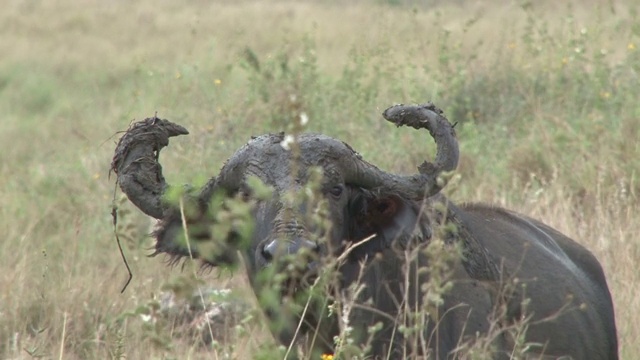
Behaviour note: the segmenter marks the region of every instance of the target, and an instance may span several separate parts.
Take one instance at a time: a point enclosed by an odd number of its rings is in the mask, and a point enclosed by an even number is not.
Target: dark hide
[[[473,341],[476,333],[483,334],[489,330],[489,319],[501,305],[509,309],[502,320],[506,326],[528,315],[532,316],[526,342],[538,343],[529,353],[552,357],[569,356],[575,359],[617,359],[617,343],[612,303],[601,267],[592,254],[569,238],[539,222],[502,209],[483,205],[465,205],[458,208],[439,195],[426,202],[408,201],[396,195],[383,196],[352,186],[346,186],[344,209],[332,209],[341,219],[334,219],[336,232],[332,234],[334,245],[358,241],[374,234],[373,238],[353,250],[339,270],[341,288],[346,288],[360,277],[365,288],[358,298],[360,304],[371,304],[357,309],[352,314],[352,326],[360,332],[362,343],[366,340],[365,328],[379,322],[384,324],[372,343],[371,355],[382,357],[389,353],[393,359],[404,358],[404,354],[419,350],[420,344],[407,343],[397,330],[405,305],[414,311],[423,307],[420,285],[428,281],[428,275],[416,275],[417,267],[428,267],[428,258],[420,253],[407,264],[407,251],[427,244],[432,235],[443,228],[443,220],[457,229],[443,235],[448,245],[460,244],[465,257],[459,262],[451,263],[456,285],[445,295],[438,313],[443,315],[435,326],[436,319],[431,319],[425,327],[423,338],[430,340],[429,349],[440,359],[446,359],[462,342]],[[273,231],[272,222],[278,214],[277,200],[258,204],[256,235],[246,256],[255,274],[260,271],[259,244]],[[338,325],[316,313],[310,313],[305,319],[302,331],[312,333],[319,329],[315,342],[315,353],[330,353]],[[495,358],[509,358],[511,339],[505,333],[494,340]],[[290,326],[279,329],[277,336],[285,345],[293,340],[293,334],[298,318],[292,317]],[[503,283],[519,278],[519,287],[505,290]],[[284,315],[277,310],[267,309],[267,314],[275,319]],[[531,298],[531,304],[525,309],[520,306],[523,298]],[[442,206],[446,213],[433,211],[435,202]],[[362,261],[366,264],[363,275],[359,277]],[[167,240],[158,242],[158,247],[165,246]],[[407,271],[409,288],[404,288]]]
[[[476,204],[465,205],[459,208],[447,203],[446,223],[455,225],[457,232],[444,235],[448,244],[459,243],[462,247],[464,258],[460,263],[452,263],[455,287],[444,296],[444,303],[437,313],[444,314],[436,328],[431,324],[425,328],[425,339],[437,339],[431,346],[440,359],[448,358],[461,341],[473,339],[476,333],[485,333],[489,328],[488,318],[501,306],[505,306],[504,325],[515,323],[525,316],[531,316],[526,342],[533,343],[530,353],[553,358],[568,356],[575,359],[617,359],[617,341],[613,306],[601,266],[592,254],[574,241],[538,221],[499,208]],[[379,234],[354,254],[354,258],[340,269],[346,286],[356,280],[359,269],[356,260],[368,254],[378,253],[368,264],[361,280],[367,287],[360,299],[371,299],[375,312],[360,308],[353,317],[357,322],[354,327],[365,328],[379,321],[384,324],[382,331],[377,334],[372,353],[381,356],[392,348],[393,358],[402,358],[413,344],[407,344],[395,327],[399,324],[388,317],[397,319],[403,312],[397,305],[407,301],[411,310],[423,307],[419,286],[429,280],[426,276],[408,279],[409,289],[402,288],[406,270],[428,265],[428,259],[421,254],[408,265],[402,250],[425,242],[444,217],[442,213],[433,213],[433,203],[418,203],[391,196],[383,199],[366,197],[356,199],[358,205],[350,209],[355,217],[350,223],[350,236],[361,238],[371,233]],[[508,358],[512,340],[505,334],[495,339],[495,358]],[[504,284],[518,278],[517,286],[505,288]],[[532,300],[525,309],[520,303],[527,297]],[[403,299],[403,294],[418,294]],[[437,202],[447,201],[440,197]]]
[[[171,136],[187,133],[185,129],[155,117],[136,124],[120,139],[112,165],[122,189],[142,211],[159,219],[156,252],[170,254],[174,259],[187,256],[201,258],[211,266],[237,262],[238,250],[248,266],[249,278],[259,299],[263,290],[273,290],[275,275],[286,274],[280,302],[261,304],[274,326],[274,335],[286,346],[308,334],[307,348],[313,358],[333,350],[333,337],[338,334],[338,319],[327,316],[328,299],[346,294],[359,278],[364,287],[355,300],[350,319],[357,345],[365,343],[368,327],[380,322],[382,326],[374,337],[369,355],[375,358],[403,359],[410,353],[442,359],[454,358],[459,347],[487,334],[493,325],[504,329],[530,317],[525,341],[532,344],[527,355],[533,358],[618,359],[617,340],[612,301],[601,266],[592,254],[579,244],[536,220],[499,208],[482,205],[455,206],[437,192],[446,184],[439,175],[456,167],[458,153],[453,128],[433,105],[394,107],[384,112],[393,123],[428,129],[439,147],[435,163],[420,164],[418,175],[389,174],[366,162],[344,142],[321,135],[299,135],[295,151],[282,148],[283,134],[268,134],[253,139],[226,162],[219,174],[198,192],[187,193],[184,212],[192,247],[186,248],[181,211],[161,198],[166,188],[157,154]],[[446,252],[461,253],[461,257],[447,256],[451,285],[438,304],[424,303],[424,285],[431,280],[429,272],[436,265],[423,250],[430,244],[440,244]],[[254,227],[247,244],[233,226],[228,234],[211,234],[216,215],[230,197],[249,204]],[[313,168],[323,169],[319,197],[325,201],[330,228],[322,228],[306,220],[318,209],[316,201],[290,202],[287,194],[304,193]],[[316,275],[332,271],[328,263],[337,270],[337,281],[329,284],[328,293],[315,293],[302,322],[301,332],[295,336],[301,310],[284,306],[310,289]],[[423,312],[421,342],[401,335],[407,312]],[[509,358],[515,344],[509,334],[498,332],[490,343],[494,358]],[[255,177],[272,190],[271,196],[256,197],[248,181]],[[215,256],[205,255],[198,243],[217,246]],[[368,239],[353,249],[349,246]]]
[[[532,298],[527,312],[533,315],[533,324],[527,333],[527,341],[539,343],[541,347],[532,350],[556,357],[569,355],[574,359],[618,359],[617,340],[613,306],[602,268],[596,258],[587,250],[576,242],[541,222],[507,210],[483,205],[466,205],[457,213],[463,224],[475,238],[481,239],[488,252],[499,261],[503,272],[526,283],[526,290],[518,289],[519,293],[509,299],[512,310],[511,316],[518,316],[521,310],[517,304],[523,297]]]

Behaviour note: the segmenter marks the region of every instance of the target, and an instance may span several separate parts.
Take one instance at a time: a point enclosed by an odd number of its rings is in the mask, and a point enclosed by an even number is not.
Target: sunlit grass
[[[633,285],[640,282],[636,266],[640,259],[637,221],[640,159],[640,111],[639,98],[640,32],[634,3],[575,2],[570,6],[551,1],[531,3],[469,2],[463,6],[442,5],[433,7],[390,6],[380,2],[192,2],[188,5],[145,1],[132,3],[57,0],[44,2],[10,2],[0,14],[0,144],[0,228],[5,229],[0,251],[0,358],[28,359],[41,356],[70,359],[141,358],[208,358],[219,349],[205,351],[186,339],[171,340],[171,348],[160,346],[134,317],[118,323],[118,316],[148,302],[168,281],[190,270],[170,269],[158,258],[146,258],[148,244],[142,238],[152,224],[134,210],[121,218],[139,242],[126,250],[135,277],[124,294],[119,293],[126,276],[114,239],[110,213],[115,181],[107,174],[115,140],[132,120],[157,115],[187,126],[192,135],[173,141],[161,158],[170,183],[201,183],[217,172],[223,161],[252,135],[283,130],[301,111],[309,116],[308,129],[345,139],[368,160],[390,170],[410,172],[434,149],[425,134],[393,129],[381,119],[380,112],[392,103],[433,101],[457,122],[463,157],[459,169],[462,178],[451,197],[458,201],[481,201],[502,204],[546,221],[589,247],[603,263],[616,305],[622,358],[633,359],[640,351],[640,305]],[[240,337],[234,349],[238,358],[248,358],[271,339],[258,324],[252,334]],[[238,288],[252,297],[241,274],[231,278],[204,274],[205,281]],[[247,54],[253,53],[260,67],[252,66]]]

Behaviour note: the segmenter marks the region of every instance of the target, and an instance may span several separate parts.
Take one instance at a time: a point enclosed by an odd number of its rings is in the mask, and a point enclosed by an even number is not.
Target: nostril
[[[265,261],[270,262],[277,256],[281,254],[296,254],[302,249],[317,254],[321,253],[321,246],[317,243],[312,241],[301,239],[283,243],[277,240],[272,240],[261,247],[260,252]]]
[[[321,250],[320,246],[317,242],[306,240],[302,240],[300,246],[300,247],[309,249],[311,251],[315,253],[320,253]]]
[[[272,261],[273,257],[273,255],[269,252],[267,251],[265,247],[263,247],[261,253],[261,254],[265,261],[269,262]]]
[[[278,247],[278,243],[274,240],[263,246],[262,251],[262,255],[266,261],[269,261],[274,260],[273,259],[276,254]]]

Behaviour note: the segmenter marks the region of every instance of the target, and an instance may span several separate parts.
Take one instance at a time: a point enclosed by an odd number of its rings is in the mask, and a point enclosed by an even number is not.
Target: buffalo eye
[[[337,185],[330,188],[329,191],[330,194],[335,197],[340,197],[344,189],[345,188],[341,185]]]
[[[250,200],[251,198],[251,194],[248,192],[243,191],[241,192],[240,193],[240,198],[245,202]]]
[[[245,184],[241,184],[240,188],[237,193],[238,197],[244,201],[248,201],[251,199],[252,195],[252,189],[248,186]]]

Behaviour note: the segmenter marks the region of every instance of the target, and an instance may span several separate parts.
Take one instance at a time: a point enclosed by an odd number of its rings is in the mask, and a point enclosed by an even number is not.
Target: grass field
[[[636,287],[640,282],[640,224],[636,218],[640,208],[640,9],[633,0],[547,1],[526,2],[482,1],[434,2],[384,1],[192,1],[182,4],[166,1],[8,1],[0,15],[0,228],[6,232],[0,247],[0,359],[150,359],[251,358],[260,348],[273,343],[256,312],[250,314],[234,343],[208,349],[197,346],[196,339],[173,336],[172,329],[126,314],[149,305],[161,289],[193,281],[191,266],[170,269],[159,258],[147,258],[151,221],[133,210],[117,192],[125,251],[135,276],[125,293],[119,293],[127,275],[116,246],[110,212],[115,184],[108,171],[118,131],[126,130],[131,121],[157,115],[188,127],[192,135],[174,140],[162,156],[166,177],[172,184],[205,182],[250,135],[286,130],[303,111],[310,117],[308,129],[346,140],[369,161],[396,172],[409,172],[435,149],[423,134],[391,127],[379,114],[391,104],[432,101],[444,109],[450,120],[457,121],[462,155],[458,178],[447,194],[456,201],[481,201],[503,205],[545,221],[589,247],[603,264],[615,304],[622,359],[635,359],[640,352],[640,300]],[[196,280],[232,288],[242,297],[252,297],[242,274],[231,275],[199,274]]]

